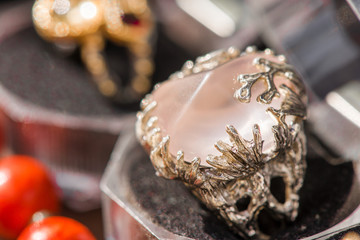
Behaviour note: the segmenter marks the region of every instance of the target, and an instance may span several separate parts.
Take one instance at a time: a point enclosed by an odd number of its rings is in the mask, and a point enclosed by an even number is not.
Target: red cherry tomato
[[[38,211],[42,210],[46,210],[50,212],[58,212],[60,205],[58,195],[58,189],[50,177],[45,167],[40,162],[33,158],[25,156],[14,155],[0,159],[0,237],[13,239],[17,237],[30,221],[33,214]]]
[[[54,217],[49,217],[42,220],[38,222],[35,222],[30,225],[22,232],[18,238],[18,240],[38,240],[42,239],[47,240],[95,240],[95,238],[89,230],[85,226],[78,222],[72,219],[65,217],[56,216]]]

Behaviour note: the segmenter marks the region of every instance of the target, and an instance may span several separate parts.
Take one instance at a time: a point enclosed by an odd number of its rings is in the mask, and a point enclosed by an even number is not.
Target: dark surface
[[[148,212],[154,222],[162,226],[166,229],[174,233],[196,239],[239,239],[239,237],[231,232],[229,228],[223,223],[211,212],[205,209],[184,185],[179,181],[172,181],[157,177],[150,161],[144,153],[142,158],[138,158],[132,165],[129,175],[129,180],[135,195],[138,200],[140,205]],[[299,215],[296,221],[288,225],[286,229],[273,237],[276,239],[296,239],[314,234],[329,227],[335,215],[344,202],[351,187],[353,176],[353,171],[352,164],[348,163],[336,166],[330,165],[322,159],[318,158],[308,159],[308,166],[303,188],[300,193],[300,206]]]
[[[0,51],[2,55],[0,59],[0,73],[2,85],[16,95],[27,101],[46,108],[66,113],[82,115],[110,115],[122,113],[121,111],[113,107],[104,100],[97,92],[95,87],[91,82],[90,76],[75,57],[71,58],[63,56],[52,47],[52,45],[46,43],[38,37],[33,29],[28,29],[7,39],[0,44]]]
[[[95,86],[92,82],[90,74],[87,72],[80,59],[78,50],[71,54],[66,55],[58,50],[53,45],[42,40],[36,33],[34,29],[30,28],[22,31],[8,38],[0,43],[0,80],[2,85],[16,95],[27,101],[46,108],[75,115],[119,115],[126,111],[132,111],[137,110],[139,104],[122,107],[116,106],[105,99],[98,93]],[[153,83],[165,80],[173,72],[181,68],[182,64],[191,57],[176,45],[169,41],[162,32],[161,27],[159,27],[158,36],[155,42],[154,60],[157,67],[153,76]],[[114,79],[120,82],[120,79],[128,80],[131,73],[131,68],[129,62],[129,55],[128,51],[109,42],[107,45],[105,55]]]
[[[299,239],[299,238],[315,234],[328,228],[332,222],[336,213],[345,201],[352,185],[354,171],[353,170],[352,163],[346,163],[336,166],[331,165],[319,158],[318,159],[314,158],[307,161],[308,166],[303,187],[300,192],[300,205],[299,214],[297,220],[284,231],[276,236],[276,239]]]
[[[168,230],[177,234],[198,239],[240,239],[237,235],[233,234],[228,227],[202,205],[181,182],[168,180],[155,176],[155,172],[152,165],[144,152],[142,157],[137,158],[132,164],[129,176],[129,180],[135,195],[141,205],[150,215],[153,221],[163,226]]]

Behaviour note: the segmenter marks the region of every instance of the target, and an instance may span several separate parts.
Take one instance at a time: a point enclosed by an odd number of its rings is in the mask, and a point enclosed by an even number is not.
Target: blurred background
[[[359,46],[360,40],[360,0],[260,0],[256,1],[244,0],[148,0],[155,22],[155,28],[150,40],[153,51],[154,71],[151,80],[152,86],[167,79],[169,75],[180,69],[185,61],[218,49],[235,46],[242,50],[249,45],[255,45],[260,49],[271,48],[278,54],[284,54],[300,73],[307,85],[310,98],[309,118],[310,140],[314,151],[325,156],[330,163],[339,164],[349,161],[357,161],[360,154],[360,56]],[[133,127],[138,103],[127,106],[119,106],[108,101],[98,94],[91,83],[89,74],[81,61],[78,48],[62,49],[40,38],[33,27],[31,16],[32,0],[0,0],[0,109],[2,154],[7,155],[12,153],[29,155],[37,158],[50,169],[62,191],[63,207],[61,214],[78,220],[87,226],[98,239],[104,239],[104,230],[101,212],[101,200],[100,181],[117,140]],[[128,80],[131,56],[126,48],[108,40],[103,54],[113,74]]]

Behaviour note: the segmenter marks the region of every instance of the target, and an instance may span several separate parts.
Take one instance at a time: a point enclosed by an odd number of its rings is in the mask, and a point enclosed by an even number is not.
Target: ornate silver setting
[[[244,104],[250,101],[252,85],[260,79],[264,79],[267,85],[267,91],[257,97],[257,101],[263,104],[270,103],[274,97],[283,95],[284,99],[279,110],[270,107],[266,110],[274,117],[275,123],[272,128],[276,145],[275,149],[269,153],[264,153],[262,149],[263,143],[259,127],[256,123],[253,127],[253,139],[248,140],[241,137],[233,125],[225,126],[231,145],[220,140],[214,145],[221,155],[217,156],[209,155],[206,160],[211,167],[201,166],[199,158],[194,158],[191,163],[184,160],[184,152],[179,151],[175,157],[169,152],[170,136],[162,136],[161,131],[157,124],[158,118],[151,113],[156,108],[157,102],[149,100],[149,96],[142,101],[142,112],[138,113],[136,127],[138,139],[150,152],[150,158],[158,176],[170,179],[180,179],[209,209],[214,210],[223,218],[230,227],[243,236],[261,239],[270,237],[263,232],[258,222],[261,211],[267,209],[275,219],[287,219],[293,221],[298,213],[299,197],[298,192],[302,185],[306,167],[305,157],[306,151],[306,141],[303,129],[303,121],[306,117],[305,89],[299,77],[290,65],[286,64],[284,56],[277,56],[282,63],[275,63],[263,58],[254,59],[254,64],[263,71],[255,74],[239,75],[237,80],[242,83],[241,88],[235,91],[234,97]],[[239,50],[232,48],[222,51],[218,51],[199,58],[194,62],[187,62],[180,72],[174,73],[172,77],[181,78],[198,72],[210,70],[239,56],[256,52],[255,47],[249,47],[241,55]],[[285,185],[285,195],[283,201],[279,200],[271,191],[272,179],[281,177]],[[274,83],[274,76],[279,74],[283,75],[295,85],[296,91],[284,84],[277,89]],[[290,124],[286,120],[287,115],[294,119]],[[272,50],[265,50],[265,54],[273,55]],[[239,202],[248,202],[243,206],[239,208]]]

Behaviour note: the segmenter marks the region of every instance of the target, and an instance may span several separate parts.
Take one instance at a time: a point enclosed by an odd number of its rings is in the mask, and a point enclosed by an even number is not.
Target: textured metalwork
[[[251,88],[255,82],[256,82],[260,79],[265,79],[267,86],[267,91],[266,91],[257,97],[257,101],[266,104],[271,103],[271,101],[275,96],[279,97],[280,95],[274,83],[274,76],[279,74],[283,75],[297,86],[300,92],[299,94],[302,95],[306,92],[298,76],[294,71],[290,65],[286,64],[278,64],[263,58],[254,58],[254,64],[265,71],[253,74],[240,74],[236,80],[242,83],[242,87],[235,92],[234,97],[243,102],[249,102],[251,97]]]
[[[258,223],[258,216],[263,209],[269,210],[274,218],[294,220],[298,213],[299,197],[298,192],[302,185],[306,167],[305,157],[306,151],[306,141],[303,129],[303,121],[306,116],[306,97],[304,87],[298,76],[290,66],[284,63],[275,63],[263,58],[255,59],[254,64],[265,71],[259,73],[243,75],[239,75],[237,79],[242,83],[242,87],[235,91],[234,97],[243,103],[249,102],[251,94],[251,86],[260,79],[265,79],[268,86],[267,91],[256,98],[262,105],[271,102],[274,97],[282,95],[284,97],[280,109],[270,107],[266,110],[273,116],[276,122],[272,129],[276,145],[274,149],[268,153],[262,152],[263,142],[258,124],[253,125],[253,139],[249,140],[243,139],[232,125],[225,126],[231,145],[219,140],[215,146],[221,155],[217,156],[209,155],[206,160],[211,167],[201,166],[199,158],[194,158],[190,163],[184,160],[184,152],[179,151],[175,157],[169,152],[170,136],[163,136],[157,123],[158,118],[151,113],[156,107],[157,103],[150,100],[150,95],[142,101],[142,112],[138,113],[136,127],[138,139],[150,152],[150,158],[158,176],[170,179],[180,179],[208,208],[217,212],[227,223],[231,227],[242,236],[263,239],[270,237],[262,231]],[[240,52],[232,48],[229,50],[217,52],[208,56],[204,64],[200,61],[195,64],[186,64],[182,71],[176,73],[174,77],[182,77],[195,73],[194,68],[210,70],[236,57],[228,53]],[[285,185],[285,192],[284,201],[279,201],[270,190],[271,180],[277,177],[281,177]],[[296,91],[283,84],[277,89],[274,83],[274,77],[281,74],[294,84]],[[237,203],[247,199],[249,200],[243,209],[239,209]],[[255,48],[250,47],[241,55],[257,52]],[[265,50],[266,54],[273,55],[272,51]],[[286,116],[291,116],[292,120],[287,122]],[[285,61],[284,57],[278,56],[279,60]]]
[[[102,95],[116,102],[125,103],[138,101],[151,87],[151,82],[150,77],[153,71],[152,51],[150,42],[150,38],[154,25],[154,21],[147,0],[42,0],[36,0],[32,10],[34,26],[40,36],[49,41],[54,42],[63,48],[70,48],[76,45],[80,46],[82,60],[87,69],[92,76],[92,80]],[[130,81],[124,81],[119,83],[113,77],[110,70],[107,65],[104,54],[104,50],[106,39],[112,40],[114,42],[127,48],[131,54],[132,67],[131,71],[133,76]]]
[[[192,74],[210,70],[235,58],[239,57],[240,53],[239,49],[232,47],[227,48],[229,49],[224,50],[220,50],[209,53],[203,56],[198,57],[194,62],[190,60],[185,62],[185,63],[182,68],[181,71],[176,72],[170,76],[170,80],[172,78],[182,78]]]

